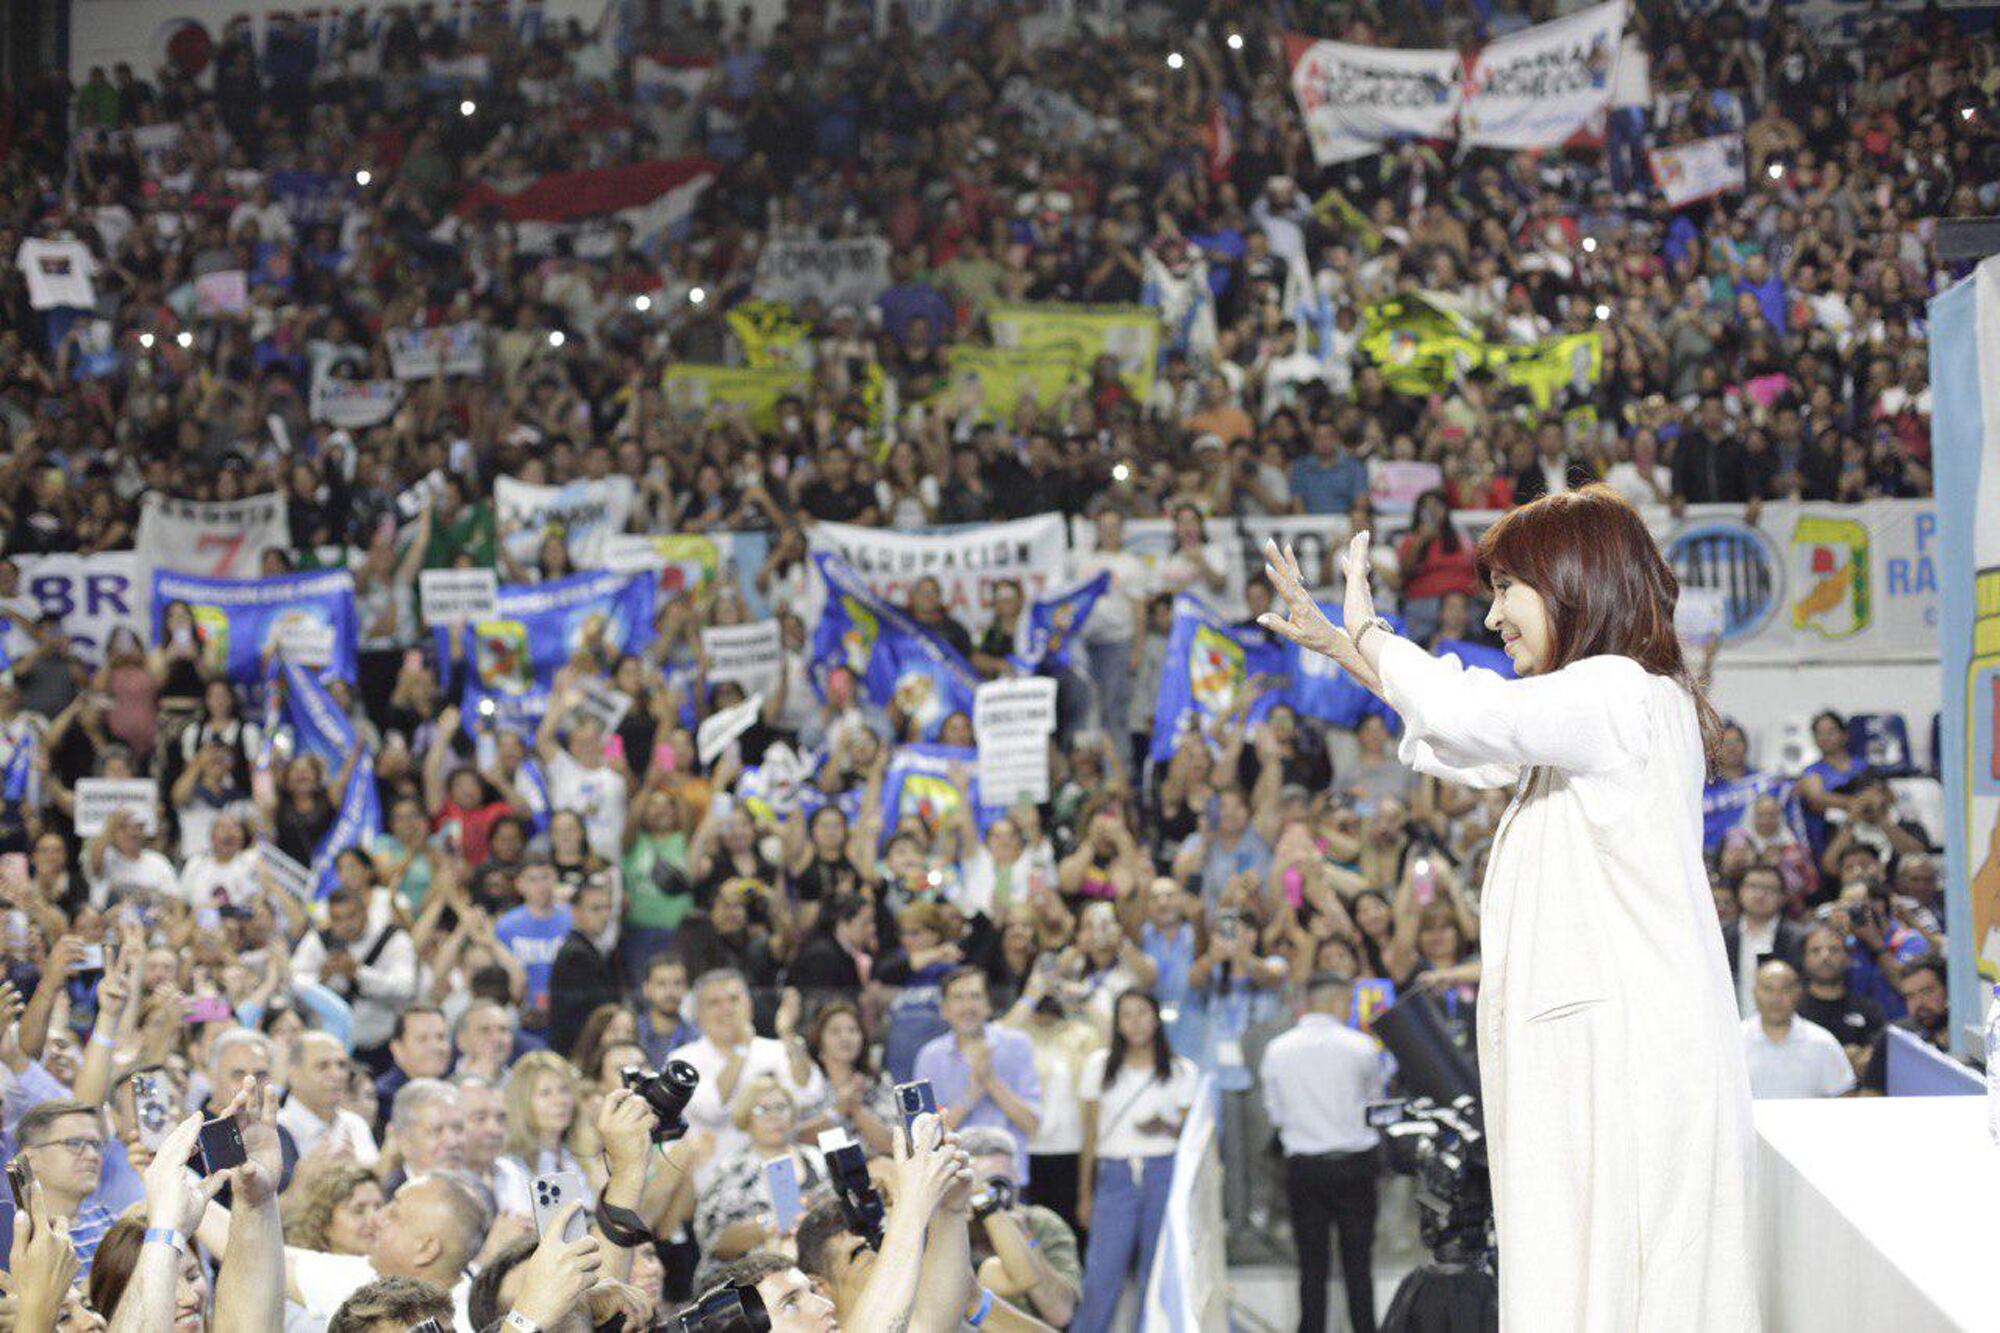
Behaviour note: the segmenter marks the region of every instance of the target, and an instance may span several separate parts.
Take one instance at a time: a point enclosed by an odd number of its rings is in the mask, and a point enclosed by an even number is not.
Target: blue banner
[[[1030,672],[1054,673],[1069,667],[1072,645],[1095,605],[1109,587],[1110,575],[1107,571],[1091,579],[1033,599],[1023,612],[1016,634],[1015,665]]]
[[[654,579],[651,575],[597,571],[541,584],[500,586],[495,617],[463,627],[465,663],[462,709],[468,719],[487,711],[495,725],[533,729],[545,712],[556,671],[586,649],[609,662],[621,655],[640,651],[654,639]],[[448,650],[447,628],[436,630],[441,659]]]
[[[12,743],[0,765],[0,802],[10,805],[19,805],[31,809],[39,806],[39,786],[35,760],[40,733],[25,727]]]
[[[1174,618],[1165,653],[1151,744],[1151,756],[1156,762],[1169,760],[1187,735],[1204,730],[1234,706],[1255,676],[1288,677],[1292,664],[1285,644],[1258,627],[1235,627],[1196,597],[1183,594],[1174,601]],[[1257,721],[1281,700],[1276,692],[1266,692],[1249,707],[1248,720]]]
[[[329,772],[337,772],[357,742],[353,724],[322,685],[318,672],[281,658],[272,664],[271,675],[279,697],[278,720],[293,732],[295,752],[315,755],[328,765]]]
[[[903,612],[870,593],[849,564],[839,556],[825,553],[813,556],[827,593],[812,639],[811,678],[816,692],[824,696],[827,673],[842,666],[855,674],[867,699],[915,720],[924,739],[933,739],[945,718],[955,711],[971,715],[978,678],[963,657],[925,632]]]
[[[153,575],[152,618],[156,636],[163,633],[169,606],[186,603],[193,618],[203,669],[245,686],[264,680],[267,660],[280,653],[305,661],[321,659],[337,674],[350,681],[357,678],[357,620],[352,574],[338,570],[242,580],[208,578],[160,570]]]
[[[1393,711],[1331,659],[1287,642],[1282,645],[1291,682],[1285,700],[1299,714],[1350,730],[1368,715],[1380,715],[1388,719],[1392,728],[1400,725]],[[1338,604],[1320,603],[1320,608],[1336,626],[1342,622],[1344,611]],[[1400,616],[1385,615],[1395,633],[1404,631]]]
[[[1704,850],[1713,851],[1720,847],[1730,830],[1739,826],[1755,801],[1766,794],[1778,797],[1783,809],[1783,817],[1802,845],[1807,843],[1801,810],[1790,782],[1777,774],[1752,773],[1741,779],[1713,779],[1705,784],[1702,801],[1704,833],[1703,840]]]
[[[881,839],[885,842],[906,820],[917,819],[932,833],[948,823],[970,801],[975,823],[982,837],[993,820],[1005,812],[989,809],[980,803],[976,748],[919,743],[897,747],[885,771],[881,791]]]
[[[323,898],[337,886],[335,859],[340,852],[358,845],[364,849],[380,834],[382,825],[373,751],[363,750],[356,761],[347,782],[335,819],[314,849],[312,868],[316,897]]]
[[[1501,648],[1481,643],[1458,640],[1439,640],[1431,651],[1440,658],[1449,655],[1457,656],[1464,666],[1489,670],[1507,679],[1514,679],[1516,675],[1512,661]]]

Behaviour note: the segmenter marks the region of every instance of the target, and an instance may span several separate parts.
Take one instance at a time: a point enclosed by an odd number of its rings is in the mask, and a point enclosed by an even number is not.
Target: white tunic
[[[1406,724],[1401,753],[1412,768],[1467,785],[1517,787],[1496,835],[1483,890],[1478,1048],[1499,1242],[1501,1329],[1521,1333],[1555,1330],[1739,1330],[1759,1327],[1751,1258],[1752,1116],[1742,1042],[1718,922],[1701,857],[1703,758],[1693,701],[1677,684],[1619,656],[1591,657],[1543,677],[1511,681],[1392,638],[1379,660],[1383,690]]]

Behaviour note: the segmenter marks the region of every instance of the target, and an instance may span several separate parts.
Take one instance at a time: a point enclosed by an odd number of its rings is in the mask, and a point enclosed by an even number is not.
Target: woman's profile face
[[[1549,670],[1553,650],[1553,628],[1547,604],[1536,590],[1503,571],[1495,571],[1493,577],[1493,601],[1485,622],[1488,629],[1500,634],[1506,652],[1519,676],[1530,676]]]

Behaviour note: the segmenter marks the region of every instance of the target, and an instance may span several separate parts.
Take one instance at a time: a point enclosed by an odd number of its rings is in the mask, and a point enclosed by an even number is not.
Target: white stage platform
[[[2000,1148],[1988,1137],[1983,1096],[1761,1101],[1754,1107],[1758,1139],[1758,1235],[1763,1314],[1767,1333],[1894,1330],[1899,1333],[2000,1328],[2000,1224]]]

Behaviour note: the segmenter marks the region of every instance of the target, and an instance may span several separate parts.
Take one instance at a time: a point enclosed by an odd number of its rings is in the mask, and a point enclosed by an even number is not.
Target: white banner
[[[495,480],[494,495],[501,541],[517,563],[531,565],[545,533],[553,529],[563,532],[573,561],[581,567],[594,568],[605,565],[608,540],[625,529],[636,496],[633,479],[620,475],[594,481],[575,481],[561,487],[540,486],[503,476]]]
[[[43,613],[57,616],[78,658],[89,666],[100,665],[110,634],[119,627],[129,629],[144,642],[148,638],[149,597],[137,553],[130,551],[116,551],[85,555],[14,556],[20,571],[20,591],[38,603]],[[12,657],[27,649],[24,634],[10,619],[0,626],[0,641]]]
[[[394,376],[400,380],[423,379],[434,377],[441,367],[444,375],[482,375],[485,365],[482,327],[474,321],[434,328],[390,329],[384,335]]]
[[[629,713],[633,703],[632,698],[600,677],[586,676],[577,681],[580,711],[597,720],[608,734],[615,731]]]
[[[727,682],[739,683],[746,693],[768,693],[776,688],[783,671],[783,651],[780,624],[774,619],[744,625],[704,627],[700,634],[702,650],[706,660],[706,680],[712,685]]]
[[[90,837],[102,832],[114,813],[121,810],[129,811],[148,835],[155,831],[155,814],[159,796],[157,784],[153,779],[124,779],[84,778],[78,780],[74,789],[74,828],[79,835]]]
[[[267,548],[289,549],[292,543],[285,497],[278,492],[232,501],[209,502],[180,499],[150,492],[144,497],[134,546],[144,567],[217,578],[257,578],[261,556]]]
[[[1023,797],[1039,805],[1048,799],[1050,782],[1048,741],[1056,726],[1056,681],[1048,677],[1024,677],[983,682],[975,691],[974,714],[981,802],[990,807],[1006,806]]]
[[[242,268],[209,272],[195,279],[196,315],[202,317],[240,314],[246,309],[248,302],[247,274]]]
[[[756,723],[764,702],[762,694],[754,694],[737,705],[711,714],[698,725],[696,738],[698,759],[704,768],[713,765],[729,746]]]
[[[424,621],[432,626],[496,618],[498,583],[495,571],[489,568],[474,569],[426,569],[419,573],[420,606]]]
[[[752,292],[757,298],[796,306],[811,298],[828,307],[844,304],[866,307],[890,285],[889,242],[879,236],[827,241],[774,241],[767,244],[759,257]]]
[[[313,384],[310,396],[310,413],[313,420],[327,423],[339,429],[356,430],[375,426],[389,419],[401,404],[404,392],[402,384],[395,380],[345,380],[323,376]]]
[[[872,592],[898,607],[907,607],[915,582],[928,575],[938,580],[946,608],[977,637],[990,621],[993,587],[1008,578],[1018,582],[1028,599],[1063,582],[1066,553],[1062,517],[1055,513],[999,523],[967,526],[913,534],[827,522],[812,523],[807,530],[811,550],[836,552],[846,558]]]
[[[1466,145],[1518,149],[1557,147],[1588,127],[1608,108],[1615,82],[1626,10],[1625,0],[1615,0],[1493,41],[1472,57],[1467,66],[1467,91],[1461,113],[1461,133]]]
[[[1379,152],[1387,142],[1403,137],[1450,138],[1461,101],[1460,57],[1452,50],[1398,50],[1354,45],[1287,34],[1285,41],[1291,68],[1291,84],[1317,161],[1322,167]]]
[[[1650,150],[1648,156],[1654,179],[1670,207],[1677,208],[1730,191],[1740,191],[1746,188],[1746,175],[1744,146],[1741,134],[1728,134],[1695,141],[1677,146]]]
[[[257,849],[260,866],[270,883],[302,902],[311,903],[314,897],[314,880],[310,869],[281,851],[271,842],[260,842]]]

